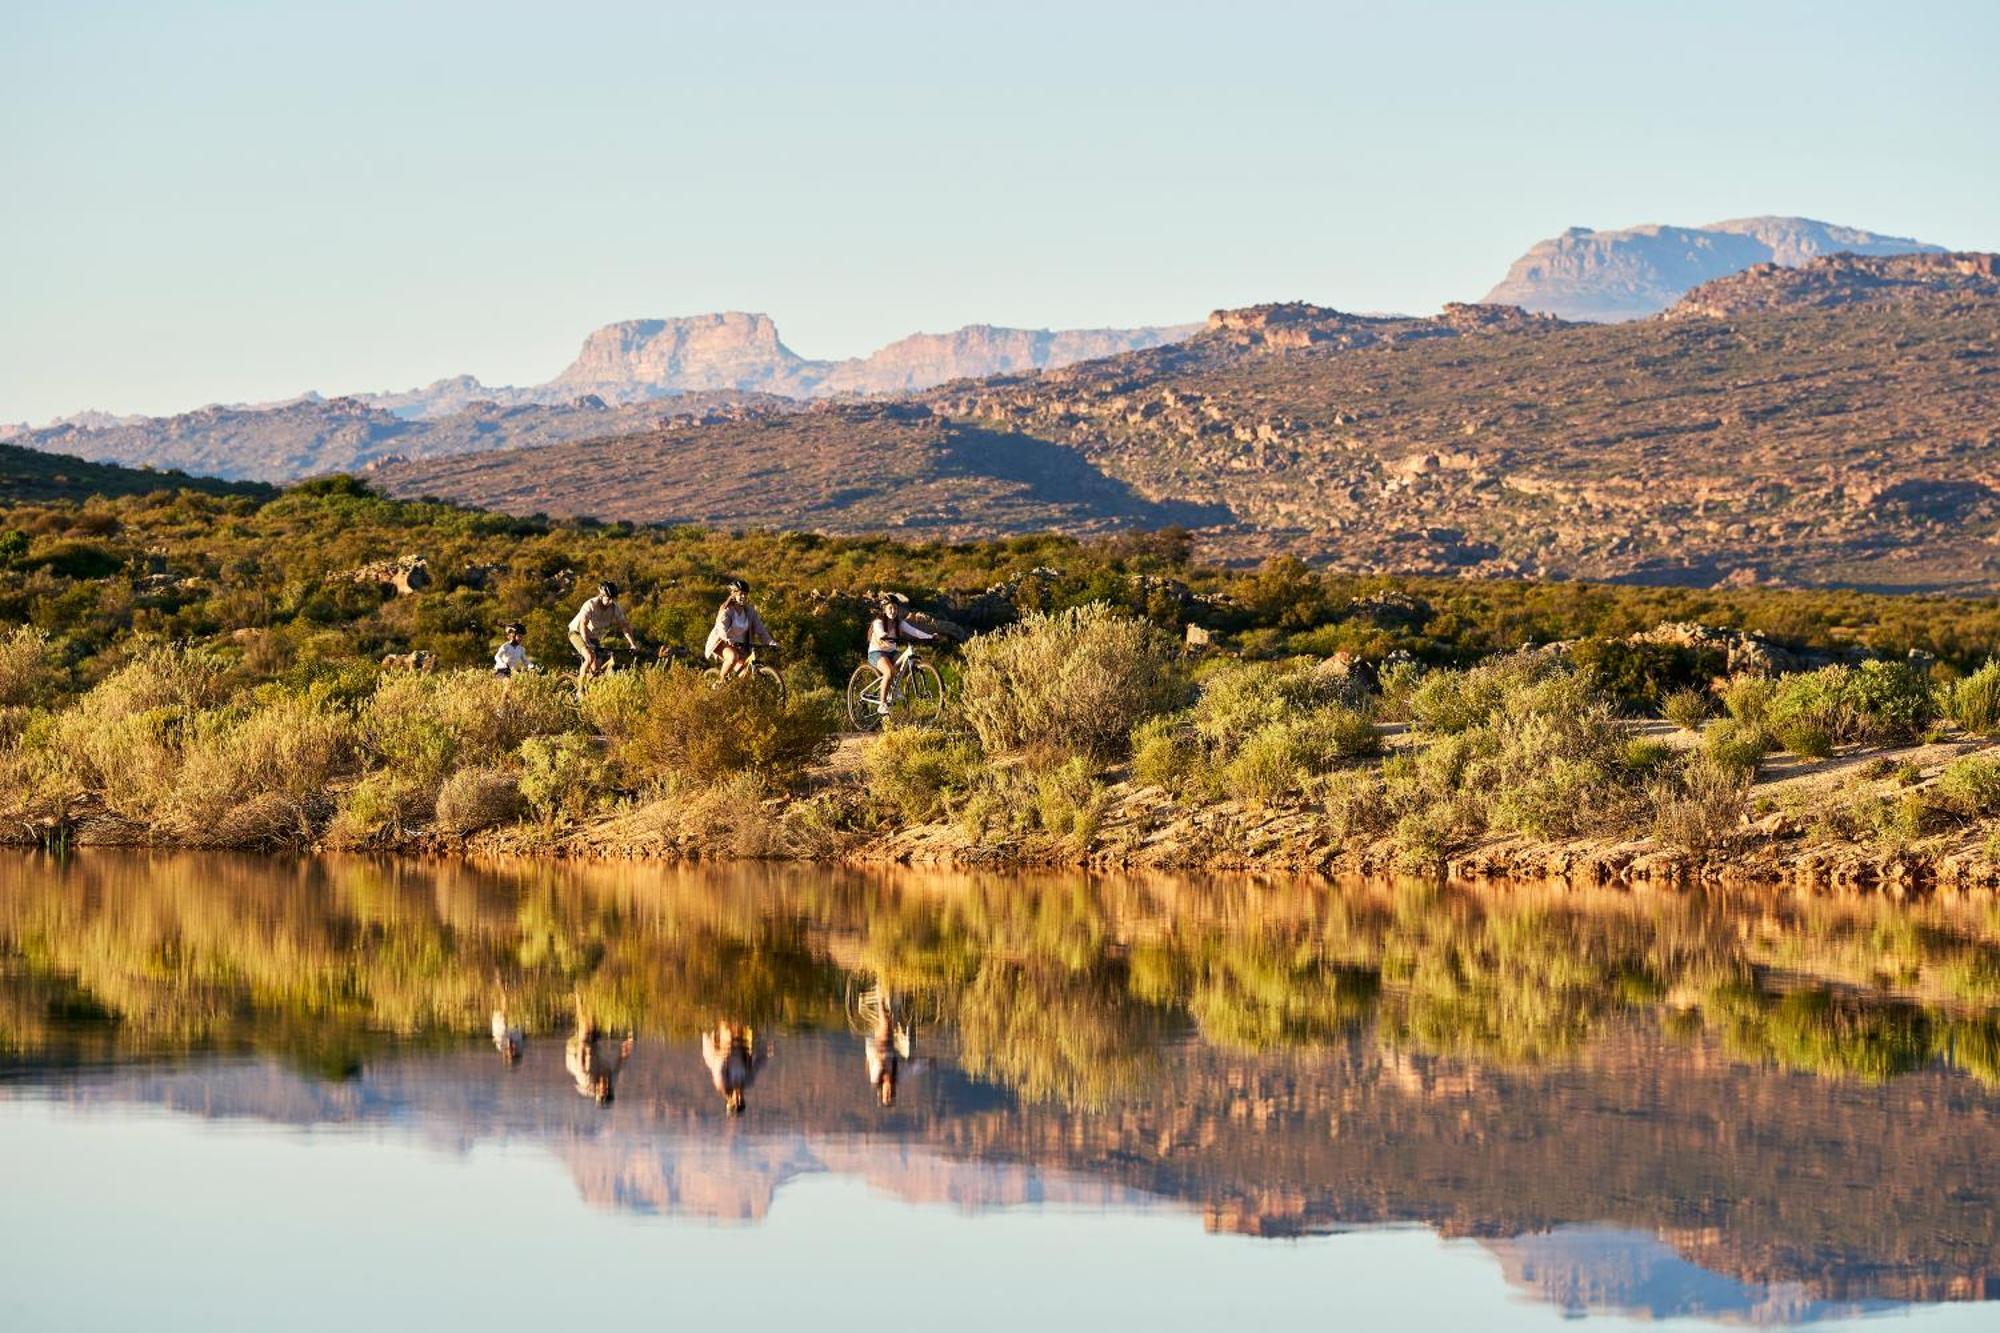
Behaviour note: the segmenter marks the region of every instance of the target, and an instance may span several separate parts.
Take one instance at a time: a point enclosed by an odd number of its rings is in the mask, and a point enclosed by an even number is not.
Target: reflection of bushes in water
[[[71,979],[80,998],[114,1016],[129,1037],[158,1045],[260,1044],[278,1028],[313,1033],[311,1048],[346,1032],[481,1034],[497,1002],[537,1032],[561,1029],[581,994],[602,1022],[690,1034],[725,1012],[806,1027],[838,1022],[839,973],[808,949],[802,927],[791,918],[752,919],[747,925],[654,913],[644,918],[587,894],[525,891],[505,911],[490,890],[461,905],[451,900],[462,874],[432,876],[369,863],[311,864],[295,877],[276,874],[270,862],[186,862],[121,877],[114,890],[82,870],[12,875],[0,897],[0,948],[18,949],[38,971]]]
[[[1097,1109],[1143,1089],[1156,1070],[1159,1044],[1169,1031],[1169,1011],[1134,1000],[1117,971],[1106,967],[1089,973],[1067,973],[1047,965],[1025,966],[989,961],[960,996],[955,1007],[962,1063],[969,1073],[1005,1084],[1026,1100],[1055,1102],[1076,1109]]]
[[[1684,966],[1698,963],[1641,919],[1625,916],[1607,917],[1535,907],[1507,913],[1467,910],[1462,902],[1419,890],[1405,896],[1383,945],[1383,977],[1394,986],[1386,1006],[1384,1036],[1390,1043],[1430,1051],[1529,1063],[1573,1054],[1606,1012],[1652,1001],[1663,993],[1663,953]]]
[[[1743,1058],[1771,1061],[1789,1069],[1880,1082],[1922,1066],[1931,1056],[1931,1024],[1915,1006],[1861,1003],[1839,999],[1825,989],[1801,990],[1773,997],[1742,986],[1725,986],[1711,993],[1704,1010],[1718,1020],[1726,1047]]]
[[[26,1053],[102,1042],[268,1049],[282,1031],[313,1033],[305,1049],[363,1032],[460,1038],[482,1034],[496,1002],[535,1034],[566,1029],[579,998],[601,1023],[659,1034],[691,1034],[723,1015],[771,1025],[839,1027],[851,977],[887,984],[963,1030],[968,1063],[1028,1096],[1090,1106],[1142,1083],[1158,1037],[1191,1019],[1207,1042],[1249,1049],[1330,1044],[1374,1012],[1383,1044],[1511,1062],[1567,1057],[1621,1012],[1682,1013],[1744,1053],[1832,1075],[1887,1077],[1938,1056],[1970,1072],[1992,1071],[1992,1033],[1956,1016],[1959,1006],[1990,1006],[2000,968],[2000,918],[1951,908],[1773,900],[1753,911],[1695,896],[1618,899],[1434,888],[1196,887],[1153,882],[960,876],[905,890],[843,876],[532,868],[504,879],[459,865],[178,857],[144,860],[88,853],[65,865],[35,858],[0,863],[0,957],[0,1040]],[[1766,968],[1835,988],[1844,998],[1822,1002],[1759,996],[1749,979]],[[1902,988],[1932,1009],[1883,998],[1887,986]]]
[[[1370,970],[1332,966],[1314,948],[1284,947],[1255,937],[1227,943],[1204,961],[1187,1004],[1204,1038],[1215,1044],[1252,1050],[1325,1044],[1357,1028],[1372,1011],[1379,988],[1379,976]]]
[[[1947,1063],[1963,1071],[1990,1087],[2000,1087],[2000,1016],[1990,1015],[1982,1018],[1955,1020],[1941,1026],[1936,1043],[1939,1055]]]

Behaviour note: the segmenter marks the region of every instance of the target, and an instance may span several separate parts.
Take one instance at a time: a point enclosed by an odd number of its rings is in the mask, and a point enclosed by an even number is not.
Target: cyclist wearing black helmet
[[[906,599],[899,594],[887,593],[880,596],[866,631],[866,654],[868,663],[881,676],[883,683],[877,712],[886,716],[890,711],[890,703],[897,672],[897,658],[906,639],[931,640],[937,636],[907,621],[902,614]]]
[[[535,665],[527,653],[523,642],[524,626],[518,621],[505,626],[505,641],[497,650],[494,659],[493,669],[496,676],[506,679],[517,672],[536,670]]]
[[[776,646],[758,612],[748,602],[748,584],[739,577],[728,582],[726,598],[720,607],[704,648],[704,656],[719,660],[723,679],[731,678],[745,669],[752,649],[757,646]]]
[[[606,581],[599,584],[596,594],[584,602],[568,626],[569,637],[581,660],[578,676],[579,692],[587,680],[603,671],[610,661],[603,651],[602,635],[613,627],[621,631],[628,645],[635,650],[638,646],[625,613],[616,600],[620,590],[614,582]]]

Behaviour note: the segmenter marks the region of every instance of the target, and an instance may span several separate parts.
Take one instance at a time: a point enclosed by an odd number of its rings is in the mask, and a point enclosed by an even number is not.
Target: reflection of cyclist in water
[[[728,1114],[739,1114],[744,1110],[745,1094],[761,1068],[769,1059],[769,1047],[758,1048],[753,1028],[722,1020],[710,1031],[702,1034],[702,1053],[714,1087],[723,1097]]]
[[[507,1065],[513,1066],[520,1060],[525,1048],[525,1035],[522,1028],[511,1024],[504,1007],[494,1009],[491,1019],[492,1040]]]
[[[865,1039],[865,1057],[870,1085],[876,1090],[881,1106],[888,1107],[894,1104],[898,1079],[905,1064],[911,1058],[912,1043],[910,1027],[893,1003],[885,1001],[881,1007],[873,1030]]]
[[[869,1083],[885,1108],[894,1104],[898,1080],[912,1056],[913,1036],[906,1005],[890,992],[879,987],[871,987],[860,995],[855,1011],[863,1026],[864,1055]]]
[[[592,1098],[600,1105],[608,1105],[613,1101],[617,1076],[633,1050],[634,1040],[630,1030],[619,1040],[604,1033],[593,1018],[589,1018],[580,1000],[577,1005],[577,1028],[566,1044],[565,1063],[580,1095]]]

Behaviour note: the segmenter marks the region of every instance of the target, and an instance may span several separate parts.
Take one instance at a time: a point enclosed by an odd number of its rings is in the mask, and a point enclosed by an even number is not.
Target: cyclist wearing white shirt
[[[494,674],[505,679],[516,672],[536,670],[522,641],[524,628],[519,622],[510,624],[505,628],[506,639],[496,652],[493,665]]]
[[[775,642],[757,611],[748,604],[748,584],[740,578],[730,580],[726,598],[720,608],[704,648],[705,657],[720,659],[721,677],[725,680],[745,670],[750,652],[757,646],[775,646]]]
[[[890,711],[891,690],[897,671],[897,660],[904,639],[933,640],[936,636],[908,622],[902,615],[902,598],[891,594],[881,598],[877,612],[869,622],[867,630],[867,662],[882,676],[883,686],[876,712],[886,716]]]

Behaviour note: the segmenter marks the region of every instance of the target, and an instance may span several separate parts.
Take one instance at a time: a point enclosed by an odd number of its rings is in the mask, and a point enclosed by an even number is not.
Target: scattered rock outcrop
[[[431,579],[426,558],[421,555],[405,555],[396,559],[373,562],[350,572],[349,579],[358,586],[372,584],[392,588],[399,596],[413,594],[429,586]]]
[[[1927,293],[2000,298],[2000,255],[1974,252],[1874,256],[1840,254],[1818,259],[1798,268],[1766,263],[1695,287],[1664,314],[1667,319],[1713,318],[1724,319],[1798,308],[1825,308],[1863,303],[1892,305]]]

